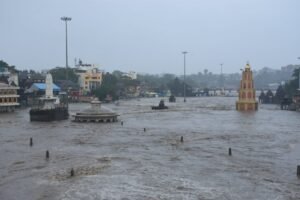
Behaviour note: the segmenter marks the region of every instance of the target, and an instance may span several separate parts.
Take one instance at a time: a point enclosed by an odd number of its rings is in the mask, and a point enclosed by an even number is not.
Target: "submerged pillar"
[[[50,154],[48,150],[46,152],[46,159],[49,159],[50,158]]]
[[[75,174],[73,167],[70,172],[70,176],[73,177]]]

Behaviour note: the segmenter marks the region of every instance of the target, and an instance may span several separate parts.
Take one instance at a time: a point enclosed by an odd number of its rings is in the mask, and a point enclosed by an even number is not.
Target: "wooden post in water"
[[[50,156],[50,154],[48,150],[46,152],[46,159],[48,160]]]
[[[121,125],[123,126],[123,121],[121,121]]]
[[[73,177],[75,174],[73,167],[70,172],[70,176]]]
[[[179,140],[183,143],[184,142],[183,137],[184,136],[181,136],[181,140]]]
[[[33,146],[33,140],[31,136],[30,141],[30,146]]]
[[[297,168],[297,175],[300,179],[300,165],[298,165]]]
[[[229,156],[231,156],[232,155],[232,151],[230,147],[228,152]]]
[[[144,132],[146,132],[146,128],[144,128]]]

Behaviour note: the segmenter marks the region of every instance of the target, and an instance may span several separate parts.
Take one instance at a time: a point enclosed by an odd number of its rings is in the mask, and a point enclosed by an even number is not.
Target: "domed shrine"
[[[73,121],[78,122],[117,122],[117,118],[119,115],[113,112],[106,108],[101,108],[101,102],[97,99],[99,98],[95,98],[95,99],[91,101],[91,108],[87,109],[82,112],[77,113],[72,117],[74,118]]]
[[[256,100],[254,85],[253,80],[252,72],[249,63],[247,63],[242,73],[242,79],[240,83],[239,96],[239,98],[237,102],[236,103],[236,110],[241,111],[256,111],[258,108],[258,103]]]

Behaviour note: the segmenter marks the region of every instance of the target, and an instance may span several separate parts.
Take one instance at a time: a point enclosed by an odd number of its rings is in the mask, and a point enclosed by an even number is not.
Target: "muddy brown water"
[[[163,111],[152,111],[150,107],[159,103],[159,98],[120,101],[118,106],[114,104],[106,104],[102,106],[120,113],[119,122],[102,124],[88,123],[75,123],[70,120],[49,123],[29,122],[29,109],[19,110],[14,113],[0,114],[0,199],[7,200],[59,199],[63,200],[76,199],[137,199],[153,200],[158,199],[197,199],[201,200],[222,199],[244,200],[249,199],[275,200],[288,199],[300,199],[300,180],[296,175],[297,167],[300,163],[300,112],[281,111],[277,105],[260,105],[258,112],[235,112],[235,98],[227,97],[210,97],[208,98],[188,98],[185,104],[182,99],[177,98],[177,103],[166,103],[170,109]],[[88,104],[70,104],[71,113],[87,108]],[[74,168],[75,176],[70,178],[70,169]],[[46,150],[50,151],[50,159],[45,158]],[[231,146],[232,156],[228,156],[228,150]],[[33,147],[29,145],[31,136],[33,140]],[[185,142],[179,141],[182,135]]]

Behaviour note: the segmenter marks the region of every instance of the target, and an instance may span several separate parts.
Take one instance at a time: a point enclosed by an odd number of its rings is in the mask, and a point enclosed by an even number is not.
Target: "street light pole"
[[[221,76],[222,74],[222,69],[223,63],[220,64],[221,68]]]
[[[67,31],[67,23],[69,20],[70,22],[72,18],[68,17],[64,17],[66,16],[60,18],[62,19],[60,20],[65,21],[65,26],[66,42],[66,78],[68,81],[68,39],[67,34],[68,36]]]
[[[184,86],[183,91],[184,89],[183,93],[184,91],[184,102],[186,102],[186,84],[185,80],[186,72],[186,54],[189,52],[185,51],[183,52],[182,52],[184,56]]]
[[[300,66],[298,69],[299,71],[299,72],[298,76],[299,74],[298,82],[299,80],[298,90],[300,90]],[[297,58],[300,59],[300,57]]]

